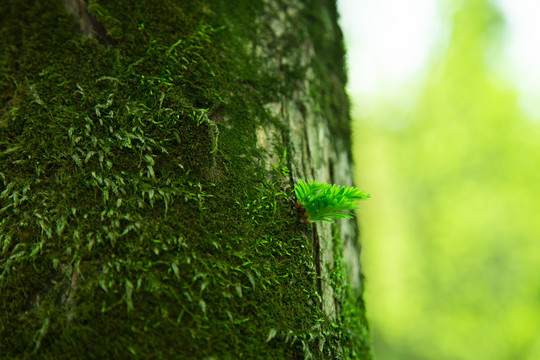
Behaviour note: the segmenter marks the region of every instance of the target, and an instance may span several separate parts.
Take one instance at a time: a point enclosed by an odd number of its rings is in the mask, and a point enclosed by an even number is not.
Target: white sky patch
[[[524,112],[528,115],[540,120],[540,44],[539,40],[540,34],[540,1],[536,0],[497,0],[496,3],[502,12],[506,22],[508,32],[506,35],[507,42],[503,44],[504,58],[502,69],[506,76],[517,88],[520,94],[520,104]]]
[[[345,37],[349,75],[348,91],[355,101],[368,102],[362,106],[370,106],[370,99],[399,97],[406,100],[408,96],[414,96],[417,88],[424,78],[430,58],[437,55],[435,51],[442,49],[448,40],[450,14],[442,14],[442,9],[451,10],[443,5],[449,2],[441,0],[338,0],[341,24]],[[540,0],[495,0],[507,23],[506,41],[501,46],[503,53],[499,59],[495,59],[497,72],[513,84],[518,92],[522,110],[529,116],[540,120]]]
[[[348,90],[351,95],[359,94],[366,95],[390,95],[395,93],[411,82],[416,83],[417,78],[421,76],[441,32],[441,18],[438,7],[438,1],[430,0],[338,0],[338,7],[348,53],[349,81]]]

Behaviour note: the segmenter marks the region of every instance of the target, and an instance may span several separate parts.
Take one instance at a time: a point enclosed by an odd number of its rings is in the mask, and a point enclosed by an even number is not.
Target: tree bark
[[[312,179],[352,186],[348,101],[344,91],[343,45],[333,0],[234,2],[160,0],[143,2],[62,0],[28,1],[5,0],[0,17],[0,117],[0,352],[11,358],[68,359],[76,358],[237,359],[370,358],[369,334],[364,312],[357,229],[353,220],[331,224],[301,224],[294,208],[293,186],[297,179]]]

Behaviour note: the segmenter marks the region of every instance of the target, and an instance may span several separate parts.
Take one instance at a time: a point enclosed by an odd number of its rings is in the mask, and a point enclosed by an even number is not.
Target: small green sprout
[[[355,215],[351,212],[358,207],[357,201],[370,198],[369,194],[354,187],[347,187],[335,185],[331,185],[313,180],[307,182],[300,180],[295,186],[295,191],[297,198],[297,204],[296,208],[301,212],[301,220],[305,222],[320,221],[333,222],[333,219],[346,218],[351,218]]]

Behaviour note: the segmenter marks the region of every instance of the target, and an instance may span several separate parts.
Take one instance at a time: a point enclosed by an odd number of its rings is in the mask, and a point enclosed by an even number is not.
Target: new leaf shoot
[[[307,215],[307,222],[318,221],[333,222],[334,219],[347,218],[351,218],[354,216],[353,211],[358,208],[358,201],[370,198],[369,194],[354,187],[348,187],[328,184],[311,180],[307,182],[300,180],[295,186],[295,191],[298,203],[304,207]]]

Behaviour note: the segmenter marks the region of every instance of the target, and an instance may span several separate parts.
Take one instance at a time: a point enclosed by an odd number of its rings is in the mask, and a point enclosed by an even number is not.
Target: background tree
[[[218,359],[369,358],[368,335],[363,306],[356,230],[352,221],[320,225],[301,224],[293,207],[292,185],[298,177],[351,185],[348,103],[344,91],[343,47],[333,1],[115,1],[5,1],[0,12],[0,252],[0,352],[9,358],[177,358]]]
[[[405,104],[398,98],[380,108],[370,126],[359,126],[358,155],[366,171],[361,182],[378,195],[369,205],[379,206],[374,212],[363,211],[374,239],[367,246],[366,267],[379,276],[370,283],[371,316],[374,333],[376,358],[382,360],[427,359],[500,360],[540,358],[540,344],[535,329],[540,320],[538,297],[540,290],[536,276],[539,267],[538,236],[540,232],[539,176],[540,130],[538,121],[526,117],[520,108],[515,86],[503,77],[496,65],[504,55],[505,28],[502,15],[492,2],[484,0],[452,1],[444,14],[451,30],[447,45],[432,63],[417,103]],[[412,87],[406,87],[408,98]]]

